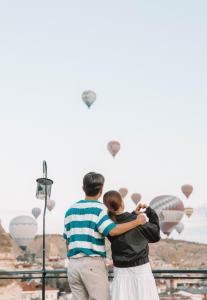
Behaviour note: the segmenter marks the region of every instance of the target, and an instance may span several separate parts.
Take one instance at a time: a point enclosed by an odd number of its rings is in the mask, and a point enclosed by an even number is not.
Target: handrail
[[[157,270],[153,270],[153,273],[179,273],[177,274],[181,273],[185,273],[184,274],[188,273],[195,274],[207,274],[207,269],[182,269],[178,270],[180,269],[168,269],[170,270],[165,269],[161,270],[163,269],[159,269]]]
[[[158,269],[152,271],[156,279],[197,279],[206,280],[207,278],[207,269],[197,269],[191,270],[183,269],[177,270],[179,269]],[[19,271],[0,271],[0,279],[40,279],[42,278],[43,270],[23,270]],[[61,279],[63,278],[67,278],[67,269],[58,269],[54,270],[45,270],[44,273],[48,279],[51,278],[57,278]],[[109,278],[112,279],[113,277],[113,271],[109,269]],[[179,276],[174,276],[178,274]],[[196,274],[197,276],[194,275]],[[33,275],[35,276],[30,276]]]
[[[158,273],[169,274],[167,273],[174,274],[179,274],[183,273],[184,274],[188,273],[189,274],[207,274],[207,269],[168,269],[156,269],[151,271],[154,273]],[[8,271],[0,270],[0,277],[1,275],[14,274],[41,274],[43,273],[42,269],[38,270],[30,270]],[[55,269],[53,270],[45,270],[46,273],[51,274],[58,274],[67,273],[67,269]]]

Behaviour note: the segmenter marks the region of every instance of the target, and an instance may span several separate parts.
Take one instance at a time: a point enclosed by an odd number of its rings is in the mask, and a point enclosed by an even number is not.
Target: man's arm
[[[134,220],[130,222],[125,223],[116,225],[109,233],[110,236],[114,236],[122,234],[140,225],[144,225],[147,221],[147,219],[146,215],[142,214],[139,214],[137,218]]]
[[[66,249],[66,254],[68,251],[68,242],[67,237],[66,230],[64,227],[63,239],[64,237]]]

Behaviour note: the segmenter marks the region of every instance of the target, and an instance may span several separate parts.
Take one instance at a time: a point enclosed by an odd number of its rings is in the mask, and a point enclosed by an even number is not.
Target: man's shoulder
[[[80,200],[72,205],[66,212],[65,216],[67,216],[71,214],[74,214],[83,212],[88,213],[96,211],[97,214],[101,213],[105,208],[104,204],[98,201],[90,201]]]
[[[93,207],[103,209],[105,208],[105,205],[102,203],[98,201],[96,201],[90,200],[92,201],[86,200],[88,201],[84,200],[79,200],[79,201],[73,204],[69,209],[80,208],[80,209],[87,208],[95,208]]]

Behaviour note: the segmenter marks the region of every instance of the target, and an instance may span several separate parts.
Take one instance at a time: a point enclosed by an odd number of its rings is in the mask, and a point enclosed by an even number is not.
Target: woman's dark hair
[[[120,207],[122,204],[122,198],[119,192],[115,191],[112,190],[105,193],[103,197],[103,201],[106,206],[108,209],[108,214],[111,219],[116,222],[116,215],[115,211],[117,211]]]
[[[86,174],[83,179],[83,187],[84,191],[87,196],[95,196],[99,194],[102,191],[105,179],[104,179],[103,175],[93,172],[89,172],[91,173]]]

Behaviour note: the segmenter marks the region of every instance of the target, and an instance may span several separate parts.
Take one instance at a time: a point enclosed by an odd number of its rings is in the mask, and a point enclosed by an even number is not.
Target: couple
[[[103,197],[104,204],[98,201],[102,194],[104,183],[104,177],[100,174],[92,172],[85,175],[83,182],[83,189],[85,193],[85,199],[76,203],[67,211],[65,215],[64,238],[66,239],[69,262],[68,265],[68,275],[69,283],[73,296],[72,300],[109,300],[109,287],[107,269],[105,263],[106,252],[105,249],[105,236],[109,239],[111,243],[112,255],[114,267],[114,278],[112,286],[112,300],[157,300],[159,299],[154,279],[149,262],[148,254],[149,250],[148,243],[160,241],[160,231],[158,218],[155,211],[145,205],[139,205],[132,213],[124,212],[124,203],[119,193],[115,191],[109,191]],[[145,214],[140,212],[141,208],[146,208]]]

